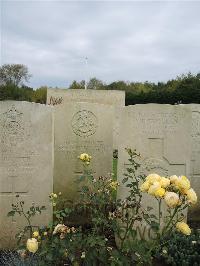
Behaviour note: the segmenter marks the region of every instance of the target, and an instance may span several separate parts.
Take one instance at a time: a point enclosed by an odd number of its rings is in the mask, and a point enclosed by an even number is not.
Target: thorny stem
[[[161,208],[162,200],[160,199],[158,199],[159,209],[159,233],[160,235],[161,225],[161,221],[162,215]]]
[[[123,238],[122,239],[121,245],[121,249],[123,248],[124,242],[129,232],[129,231],[133,226],[137,218],[138,213],[140,208],[142,196],[139,189],[139,182],[135,174],[135,171],[133,175],[136,182],[136,187],[139,198],[138,197],[138,202],[136,204],[136,211],[134,215],[131,219],[130,225],[129,223],[127,223],[126,230],[126,231]],[[131,161],[134,168],[135,170],[135,166],[133,157],[131,154]]]
[[[179,208],[179,206],[177,206],[174,210],[174,211],[168,223],[165,228],[164,227],[162,234],[163,232],[163,234],[167,232],[167,230],[169,227],[171,223]]]
[[[20,202],[21,211],[23,214],[28,223],[28,226],[30,230],[30,238],[32,237],[33,231],[32,233],[32,228],[30,220],[28,216],[27,217],[24,211],[22,202]]]

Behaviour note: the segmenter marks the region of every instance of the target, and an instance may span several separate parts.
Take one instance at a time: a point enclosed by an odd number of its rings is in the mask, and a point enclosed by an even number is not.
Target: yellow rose
[[[147,192],[149,190],[150,184],[148,181],[144,181],[146,182],[142,183],[141,187],[140,185],[140,190],[143,192]]]
[[[72,233],[75,233],[76,231],[75,227],[72,227],[71,229]]]
[[[177,194],[174,192],[166,192],[164,199],[168,207],[169,206],[171,208],[172,208],[176,207],[179,203],[179,198],[178,194]]]
[[[35,238],[39,236],[39,232],[38,231],[34,231],[36,232],[33,232],[33,237]]]
[[[85,257],[85,252],[82,252],[81,257],[83,260]]]
[[[86,153],[84,153],[80,155],[79,158],[81,160],[85,162],[87,162],[91,160],[91,156],[90,156]]]
[[[186,235],[190,235],[191,234],[191,230],[189,226],[184,222],[177,222],[176,227],[177,231],[178,231]]]
[[[161,177],[157,174],[153,173],[155,174],[151,174],[146,177],[146,181],[147,181],[151,184],[152,184],[157,181],[158,183],[161,179]]]
[[[64,255],[66,257],[68,257],[68,250],[66,248]]]
[[[159,188],[159,189],[155,191],[154,195],[157,197],[163,197],[165,194],[165,189],[161,188]]]
[[[175,184],[183,195],[184,193],[185,195],[186,191],[190,189],[190,181],[186,178],[188,177],[182,176],[181,175],[178,179],[178,180],[175,181]]]
[[[119,184],[118,182],[114,181],[113,180],[110,184],[110,188],[114,190],[117,190],[117,188]]]
[[[66,231],[68,227],[66,225],[62,224],[57,224],[54,229],[53,234],[54,235],[58,233],[61,233],[66,232]]]
[[[197,196],[195,192],[191,187],[186,193],[187,197],[189,203],[194,204],[198,203],[197,202]]]
[[[170,179],[169,178],[161,177],[160,183],[162,188],[165,188],[169,186],[170,184]]]
[[[178,180],[178,176],[174,175],[173,175],[169,177],[171,183],[174,184],[176,184],[174,183]]]
[[[161,188],[161,186],[159,182],[154,182],[153,185],[150,186],[148,192],[150,195],[154,195],[155,191],[156,191]]]
[[[29,239],[28,238],[26,245],[29,252],[34,253],[38,250],[38,243],[37,239],[33,238]]]

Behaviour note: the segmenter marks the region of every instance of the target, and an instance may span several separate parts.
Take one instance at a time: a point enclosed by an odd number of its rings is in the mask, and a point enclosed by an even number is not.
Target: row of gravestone
[[[199,105],[176,106],[152,104],[124,107],[125,97],[124,92],[116,91],[70,90],[48,90],[47,105],[42,105],[33,103],[8,101],[0,102],[0,237],[0,249],[13,246],[15,233],[26,224],[22,217],[7,217],[7,212],[11,209],[11,205],[20,199],[25,201],[25,208],[34,204],[46,205],[47,211],[41,216],[37,216],[33,222],[38,225],[46,224],[52,219],[52,211],[49,201],[49,195],[52,191],[61,192],[70,199],[74,199],[77,195],[77,184],[73,181],[82,173],[82,166],[77,157],[82,153],[86,152],[93,156],[91,166],[95,175],[106,175],[112,171],[112,161],[113,147],[118,150],[119,159],[118,164],[118,180],[120,181],[127,167],[128,157],[125,148],[136,148],[141,154],[145,172],[156,172],[163,175],[182,174],[189,176],[195,189],[199,192],[200,164],[200,109]],[[126,196],[126,191],[121,185],[117,195],[122,198]],[[146,196],[143,205],[151,202],[153,207],[155,203]],[[198,213],[199,206],[193,209],[193,213]],[[199,216],[193,214],[194,219]],[[21,196],[16,199],[16,195]]]

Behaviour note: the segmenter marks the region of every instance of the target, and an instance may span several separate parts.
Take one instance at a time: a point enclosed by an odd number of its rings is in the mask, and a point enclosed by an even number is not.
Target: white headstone
[[[200,105],[198,104],[188,104],[190,105],[185,105],[190,108],[192,112],[192,128],[191,135],[192,141],[191,148],[192,146],[191,159],[191,184],[197,194],[198,200],[197,204],[196,204],[189,209],[189,211],[188,218],[193,221],[200,221]]]
[[[77,198],[79,186],[76,182],[83,170],[82,164],[78,157],[81,153],[86,153],[92,156],[91,167],[95,176],[107,175],[107,174],[112,172],[113,132],[113,107],[111,106],[98,104],[74,102],[65,104],[55,107],[55,154],[54,177],[54,191],[63,193],[66,198],[74,200]]]
[[[47,89],[47,104],[52,105],[58,105],[71,102],[83,102],[96,103],[109,105],[113,106],[115,110],[114,114],[113,129],[113,147],[114,149],[118,149],[119,126],[119,118],[121,107],[125,106],[125,91],[111,90],[93,90],[89,89],[85,90],[81,89]]]
[[[125,148],[135,149],[141,154],[142,172],[146,175],[152,173],[156,173],[163,176],[180,175],[185,175],[189,177],[190,171],[190,157],[191,143],[190,139],[191,121],[191,113],[188,108],[181,106],[164,105],[154,104],[147,104],[145,105],[138,105],[125,107],[122,113],[120,123],[120,136],[119,140],[120,146],[119,151],[118,174],[119,181],[121,181],[126,170],[129,166],[128,159],[129,158]],[[148,206],[153,207],[155,214],[158,210],[158,205],[156,199],[149,195],[144,194],[143,201],[143,206],[146,207]],[[127,196],[127,188],[121,185],[118,192],[118,198],[124,198]]]
[[[112,90],[96,90],[86,89],[88,90],[80,89],[47,89],[47,104],[52,105],[59,105],[63,103],[70,102],[86,102],[95,103],[106,104],[114,106],[121,106],[121,107],[125,105],[125,93],[124,91]]]
[[[48,195],[53,191],[53,145],[52,108],[47,106],[33,103],[23,102],[8,101],[4,102],[0,102],[0,249],[5,248],[12,247],[15,243],[14,239],[16,234],[27,224],[23,216],[7,217],[7,213],[12,209],[11,205],[16,203],[16,201],[21,200],[25,202],[25,208],[31,207],[33,202],[38,205],[45,205],[47,209],[42,216],[38,215],[34,218],[34,225],[46,225],[51,221],[52,215],[52,211],[50,207]],[[19,198],[15,197],[19,194]]]

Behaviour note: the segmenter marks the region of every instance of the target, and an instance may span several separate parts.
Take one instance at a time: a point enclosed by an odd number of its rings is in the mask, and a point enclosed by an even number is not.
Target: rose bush
[[[137,264],[150,265],[156,250],[161,247],[163,238],[175,230],[183,234],[188,235],[192,232],[189,226],[184,222],[184,218],[181,213],[188,206],[196,203],[197,199],[196,194],[190,186],[189,180],[184,176],[179,177],[175,176],[167,177],[162,177],[157,174],[151,174],[146,177],[138,172],[140,165],[139,161],[140,157],[138,153],[127,148],[130,166],[127,169],[122,182],[128,189],[127,197],[123,200],[116,198],[116,191],[120,184],[116,181],[112,179],[112,175],[105,177],[94,177],[90,168],[91,156],[86,153],[81,154],[78,158],[83,162],[83,173],[79,180],[81,184],[80,198],[79,202],[68,204],[64,196],[60,192],[56,193],[52,192],[49,196],[54,212],[54,220],[46,227],[36,227],[31,225],[31,218],[41,212],[46,208],[37,206],[30,206],[32,211],[30,216],[30,210],[24,210],[21,202],[12,206],[12,211],[8,214],[12,216],[16,214],[22,215],[25,214],[27,219],[28,224],[26,228],[17,235],[20,243],[19,247],[23,252],[23,259],[33,254],[39,258],[39,265],[133,265]],[[151,213],[152,208],[143,209],[142,202],[143,193],[147,193],[156,198],[158,202],[158,212],[156,216]],[[138,230],[144,223],[148,224],[150,228],[155,234],[154,238],[146,239],[138,236]],[[162,209],[161,208],[163,202],[168,209],[168,214],[165,218],[164,225],[161,226]],[[84,223],[73,223],[72,217],[82,217]]]
[[[158,200],[159,208],[159,229],[158,229],[160,236],[167,233],[175,228],[180,232],[187,235],[191,234],[191,230],[187,224],[183,221],[185,218],[182,212],[185,209],[189,206],[197,203],[197,196],[194,190],[190,187],[190,182],[186,176],[179,176],[174,175],[169,177],[163,177],[156,174],[151,174],[146,177],[144,182],[141,184],[140,188],[142,192],[145,192],[153,196]],[[161,226],[161,221],[160,219],[162,215],[161,210],[162,200],[167,205],[168,209],[168,214],[166,217],[162,217],[165,223],[162,229]]]

